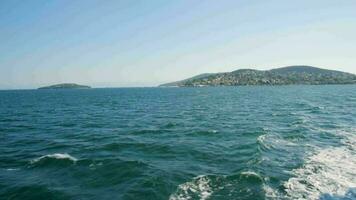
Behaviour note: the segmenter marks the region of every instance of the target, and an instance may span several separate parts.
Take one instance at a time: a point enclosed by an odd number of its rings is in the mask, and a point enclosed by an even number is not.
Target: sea
[[[0,91],[0,200],[7,200],[122,200],[260,200],[269,199],[352,200],[356,199],[356,85],[334,85],[310,86],[298,85],[294,86],[253,86],[185,88],[126,88],[104,89],[42,90],[16,90]]]

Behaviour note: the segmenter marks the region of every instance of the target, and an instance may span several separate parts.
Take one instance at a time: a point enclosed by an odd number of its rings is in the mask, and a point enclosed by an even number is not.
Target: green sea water
[[[356,85],[330,85],[328,86],[281,86],[271,87],[265,86],[182,88],[132,88],[76,90],[34,90],[0,91],[0,199],[59,199],[93,199],[104,200],[127,199],[170,200],[193,199],[244,199],[248,200],[271,199],[308,199],[337,200],[356,199]]]

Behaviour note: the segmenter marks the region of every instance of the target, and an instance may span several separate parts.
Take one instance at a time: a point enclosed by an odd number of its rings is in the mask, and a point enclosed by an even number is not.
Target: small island
[[[230,86],[253,85],[312,85],[335,84],[356,84],[356,75],[344,72],[332,70],[328,70],[310,66],[290,66],[268,70],[242,69],[230,72],[218,73],[207,73],[196,76],[180,81],[160,85],[160,87],[191,87],[214,86]]]
[[[82,85],[71,83],[62,83],[64,84],[59,84],[43,87],[37,88],[40,89],[89,89],[92,87],[88,86]]]

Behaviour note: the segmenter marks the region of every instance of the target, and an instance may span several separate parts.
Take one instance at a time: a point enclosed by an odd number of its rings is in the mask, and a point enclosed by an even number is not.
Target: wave
[[[54,154],[50,154],[36,158],[30,161],[31,164],[34,164],[43,162],[53,160],[62,160],[69,161],[73,163],[75,163],[79,160],[78,159],[66,153],[56,153]]]
[[[341,146],[323,149],[317,149],[315,154],[306,159],[305,164],[300,168],[293,171],[294,176],[284,183],[284,187],[286,188],[287,196],[292,199],[319,199],[326,195],[327,196],[335,196],[333,195],[341,196],[346,195],[351,188],[356,188],[356,156],[355,152],[356,148],[356,135],[345,132],[338,133],[346,138],[342,142]]]

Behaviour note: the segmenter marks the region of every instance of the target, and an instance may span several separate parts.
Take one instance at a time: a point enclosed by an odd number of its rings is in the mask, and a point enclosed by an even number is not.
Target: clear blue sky
[[[310,65],[356,73],[356,0],[300,0],[296,1],[274,0],[265,1],[245,0],[206,0],[202,1],[190,0],[183,1],[151,0],[138,1],[132,0],[123,1],[117,0],[94,1],[88,0],[27,0],[1,0],[0,5],[0,89],[23,88],[32,88],[49,84],[65,82],[74,82],[99,87],[108,86],[112,87],[129,86],[152,86],[162,83],[181,79],[204,72],[213,72],[230,71],[242,68],[268,69],[276,67],[299,64]]]

